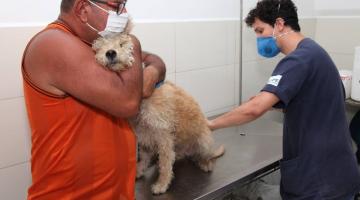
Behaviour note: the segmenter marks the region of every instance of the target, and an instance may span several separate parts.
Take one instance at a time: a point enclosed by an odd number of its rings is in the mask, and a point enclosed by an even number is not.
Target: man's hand
[[[166,69],[165,64],[159,56],[143,51],[142,54],[142,60],[145,67],[143,71],[143,90],[142,94],[143,98],[147,98],[150,97],[153,92],[155,88],[156,83],[157,83],[165,79],[165,77]]]
[[[144,69],[143,74],[143,90],[142,94],[143,98],[147,98],[150,97],[153,92],[155,88],[155,86],[158,81],[159,77],[159,73],[157,69],[151,66],[148,66]]]

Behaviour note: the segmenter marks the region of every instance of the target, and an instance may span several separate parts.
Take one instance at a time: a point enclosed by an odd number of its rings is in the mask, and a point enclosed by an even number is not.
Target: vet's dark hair
[[[280,18],[284,19],[285,23],[285,25],[290,26],[294,31],[299,32],[301,30],[299,25],[297,12],[297,8],[294,3],[290,0],[262,0],[257,3],[257,4],[255,8],[250,11],[245,20],[246,24],[250,27],[254,24],[256,18],[272,26],[274,26],[276,19],[280,17]],[[279,3],[280,5],[280,10],[279,7]]]
[[[65,13],[70,11],[74,4],[75,0],[62,0],[61,3],[61,12],[65,12]]]

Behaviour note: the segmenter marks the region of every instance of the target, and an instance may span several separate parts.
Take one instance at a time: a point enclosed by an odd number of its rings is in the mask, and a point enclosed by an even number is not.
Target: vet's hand
[[[150,65],[145,68],[144,67],[143,76],[143,90],[142,94],[143,98],[147,98],[151,96],[155,88],[156,83],[157,83],[159,78],[159,74],[158,70]]]
[[[207,126],[208,126],[210,130],[214,130],[214,128],[213,121],[211,120],[207,120]]]

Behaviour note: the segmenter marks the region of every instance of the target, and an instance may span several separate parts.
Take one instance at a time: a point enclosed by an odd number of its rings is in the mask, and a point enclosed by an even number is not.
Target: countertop
[[[226,150],[225,154],[217,160],[214,170],[209,173],[203,172],[188,160],[183,160],[177,161],[174,165],[174,178],[168,191],[161,195],[152,195],[150,190],[151,184],[157,179],[157,173],[154,167],[149,168],[144,177],[136,181],[136,200],[173,200],[214,199],[228,192],[236,186],[243,183],[277,167],[279,161],[282,157],[282,124],[268,120],[259,119],[247,125],[219,130],[213,133],[217,144],[223,144]]]

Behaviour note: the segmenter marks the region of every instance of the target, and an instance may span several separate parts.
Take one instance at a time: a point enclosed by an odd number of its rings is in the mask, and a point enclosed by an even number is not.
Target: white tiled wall
[[[346,17],[322,17],[317,19],[316,39],[329,53],[338,68],[339,69],[343,69],[352,70],[354,62],[354,51],[356,46],[360,46],[360,16],[354,17],[348,16]],[[351,120],[358,109],[351,107],[347,107],[347,114],[348,120]]]
[[[347,69],[352,70],[354,58],[354,54],[355,46],[360,46],[360,17],[344,17],[340,18],[332,17],[324,17],[317,20],[316,39],[329,53],[333,59],[339,69]]]
[[[226,23],[220,22],[199,22],[195,23],[189,22],[177,23],[176,28],[176,71],[181,72],[217,66],[222,66],[234,63],[235,45],[235,23],[230,22]],[[204,34],[198,35],[199,29]]]
[[[220,20],[215,22],[187,22],[177,23],[176,28],[176,84],[182,86],[194,96],[200,104],[203,110],[208,116],[223,113],[223,109],[236,105],[235,98],[235,90],[239,91],[239,86],[235,87],[235,79],[239,79],[239,74],[235,74],[235,66],[239,67],[236,62],[240,58],[235,55],[236,48],[239,42],[236,38],[238,21],[229,21],[225,23]],[[198,35],[199,29],[204,34]]]
[[[194,70],[186,72],[181,72],[176,74],[176,84],[182,86],[186,91],[190,92],[199,103],[202,109],[206,112],[213,114],[220,114],[211,112],[214,111],[233,106],[236,104],[235,99],[235,95],[234,91],[235,85],[235,64],[227,66],[213,67],[209,69]]]
[[[211,21],[166,22],[162,23],[136,23],[133,32],[139,39],[143,49],[158,54],[165,62],[167,66],[167,79],[181,86],[194,96],[207,116],[218,114],[226,111],[238,104],[239,89],[240,45],[240,21],[233,20]],[[0,199],[21,200],[26,198],[27,188],[31,182],[30,167],[30,136],[23,96],[21,72],[21,57],[26,44],[33,35],[43,27],[23,27],[19,28],[9,27],[0,27],[0,42],[3,48],[0,49],[1,58],[0,63],[0,116],[1,120],[0,125]]]
[[[21,56],[28,40],[41,28],[37,27],[16,28],[12,27],[13,28],[0,28],[0,43],[2,47],[0,50],[1,59],[0,72],[0,99],[6,99],[23,96],[21,74],[20,70]]]
[[[10,166],[6,168],[0,168],[0,192],[1,196],[0,199],[5,200],[25,200],[27,196],[27,189],[31,182],[30,166],[29,162],[25,162],[27,163],[17,164],[19,165]]]
[[[15,200],[26,199],[26,194],[27,188],[31,181],[29,162],[30,156],[30,139],[29,130],[25,108],[22,88],[21,67],[20,69],[21,56],[27,42],[41,27],[24,27],[20,28],[11,27],[7,28],[0,28],[0,42],[2,47],[0,51],[1,58],[0,63],[0,135],[0,199],[11,199]]]
[[[175,73],[175,61],[176,63],[175,56],[175,23],[157,23],[148,23],[136,24],[134,25],[133,34],[138,37],[141,43],[143,50],[148,51],[154,53],[158,55],[163,59],[166,64],[167,68],[167,74]]]
[[[13,99],[9,99],[0,101],[0,120],[0,132],[0,140],[1,144],[0,149],[0,169],[9,166],[14,165],[25,162],[29,160],[30,150],[30,135],[28,134],[29,130],[27,118],[25,108],[24,101],[25,100],[21,97]]]
[[[235,28],[236,28],[235,43],[235,74],[235,88],[234,86],[235,93],[234,91],[235,96],[235,100],[236,104],[239,104],[240,102],[241,90],[241,25],[240,23],[236,23]],[[240,2],[239,3],[240,5]]]

